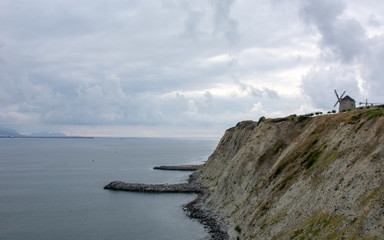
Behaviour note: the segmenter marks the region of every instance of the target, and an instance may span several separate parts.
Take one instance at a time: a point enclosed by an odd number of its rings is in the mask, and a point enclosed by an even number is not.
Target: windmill
[[[346,91],[345,90],[339,98],[339,96],[335,88],[334,90],[335,94],[338,100],[337,101],[334,106],[334,109],[336,107],[339,102],[339,106],[340,108],[340,104],[342,100],[342,98],[344,95]]]
[[[339,112],[345,111],[351,109],[355,109],[355,100],[348,96],[343,97],[345,93],[345,90],[339,98],[339,96],[336,90],[336,88],[334,91],[337,98],[337,101],[334,106],[335,108],[339,103]]]

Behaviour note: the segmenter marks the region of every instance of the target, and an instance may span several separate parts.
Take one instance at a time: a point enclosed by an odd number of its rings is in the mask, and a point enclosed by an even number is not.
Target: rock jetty
[[[200,165],[179,165],[177,166],[155,166],[154,169],[159,170],[169,170],[186,171],[195,171],[200,169]]]
[[[124,191],[139,192],[162,193],[201,193],[204,188],[201,184],[193,183],[168,184],[153,184],[131,183],[127,183],[119,181],[113,181],[104,187],[104,189]]]

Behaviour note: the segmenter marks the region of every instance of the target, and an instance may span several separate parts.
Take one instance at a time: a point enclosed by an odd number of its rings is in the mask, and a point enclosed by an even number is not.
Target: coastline
[[[219,214],[212,211],[204,208],[205,201],[209,197],[210,193],[209,187],[205,185],[201,182],[199,172],[196,171],[190,175],[188,181],[190,183],[196,183],[203,186],[203,191],[199,192],[196,199],[188,203],[183,206],[184,211],[186,212],[188,217],[198,220],[202,224],[208,229],[210,235],[212,240],[229,240],[229,236],[228,232],[229,226],[229,221],[219,215]]]
[[[106,185],[104,189],[116,191],[146,192],[149,193],[196,193],[197,197],[192,201],[183,205],[183,209],[189,218],[195,219],[203,225],[208,231],[212,240],[229,240],[229,236],[228,232],[229,226],[229,222],[218,214],[210,210],[205,209],[204,206],[206,200],[210,194],[210,190],[208,186],[204,185],[200,179],[200,173],[196,170],[188,177],[187,183],[171,184],[153,184],[131,183],[127,183],[119,181],[113,181]],[[160,170],[174,170],[185,171],[184,166],[161,166]]]

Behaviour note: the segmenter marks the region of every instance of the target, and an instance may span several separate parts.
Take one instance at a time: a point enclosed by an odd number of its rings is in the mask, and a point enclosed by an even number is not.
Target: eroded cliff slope
[[[210,187],[211,193],[206,202],[205,208],[215,211],[228,218],[232,225],[230,232],[231,237],[243,239],[384,239],[384,109],[358,110],[338,114],[313,117],[290,117],[279,119],[268,119],[262,122],[245,121],[226,131],[217,148],[200,171],[202,181]]]

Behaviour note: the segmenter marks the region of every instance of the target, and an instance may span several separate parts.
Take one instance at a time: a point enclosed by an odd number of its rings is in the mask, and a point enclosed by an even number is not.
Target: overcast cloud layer
[[[224,130],[245,119],[258,120],[260,116],[275,117],[319,111],[331,111],[336,100],[333,90],[344,91],[357,101],[383,102],[384,56],[384,2],[380,0],[351,1],[327,0],[297,0],[287,1],[255,0],[196,0],[192,1],[170,0],[81,0],[0,0],[0,127],[10,127],[25,133],[38,132],[61,132],[71,135],[119,136],[221,136]]]

